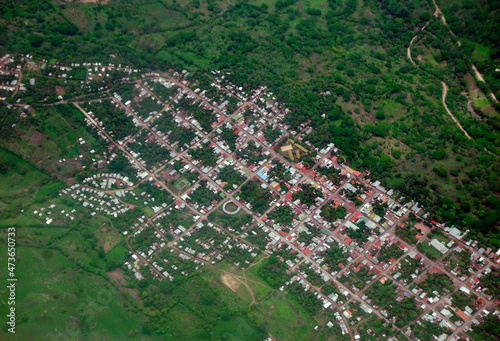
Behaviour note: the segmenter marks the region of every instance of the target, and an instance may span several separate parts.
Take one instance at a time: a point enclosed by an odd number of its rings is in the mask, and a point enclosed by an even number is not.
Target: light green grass
[[[473,101],[475,106],[482,106],[489,105],[490,103],[488,99],[487,98],[483,99],[475,100]]]
[[[432,246],[426,241],[425,241],[420,244],[422,252],[428,257],[435,260],[436,259],[440,258],[442,255],[439,251]]]
[[[314,328],[317,324],[310,314],[304,310],[294,302],[288,300],[286,295],[277,292],[256,307],[252,312],[258,323],[271,333],[275,338],[285,340],[313,340],[315,336]]]
[[[39,187],[49,179],[49,176],[38,169],[29,163],[10,152],[4,149],[0,148],[0,159],[6,170],[4,174],[0,174],[0,203],[2,203],[9,206],[9,208],[13,208],[32,198]]]
[[[146,214],[148,217],[152,217],[154,215],[154,211],[149,207],[144,207],[143,209]]]
[[[136,311],[124,308],[129,304],[124,297],[103,278],[76,268],[75,264],[71,262],[57,251],[49,249],[38,249],[17,246],[18,261],[16,268],[16,277],[19,284],[16,291],[16,309],[18,316],[15,340],[35,340],[55,338],[105,340],[126,340],[131,329],[139,331],[145,319],[144,315]],[[0,257],[2,264],[6,264],[6,247],[1,247]],[[5,340],[9,337],[3,327],[0,331],[0,339]],[[6,272],[2,271],[0,277],[2,282],[6,283]],[[1,290],[2,303],[6,301],[6,290]],[[140,340],[140,335],[136,335],[133,339]]]

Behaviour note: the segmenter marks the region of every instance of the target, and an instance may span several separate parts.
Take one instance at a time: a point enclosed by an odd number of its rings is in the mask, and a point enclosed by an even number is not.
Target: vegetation
[[[307,206],[310,207],[314,204],[316,204],[316,198],[323,198],[323,194],[312,186],[307,184],[304,184],[300,186],[300,190],[292,195],[293,200],[295,200],[299,199],[302,204]]]
[[[474,326],[472,332],[470,333],[474,340],[480,340],[491,341],[496,340],[500,332],[500,319],[498,316],[490,315],[484,318],[482,323]]]
[[[329,247],[323,254],[325,258],[325,263],[329,266],[332,271],[338,271],[342,268],[338,265],[341,264],[347,265],[346,262],[347,258],[349,258],[349,253],[345,252],[340,248],[337,243],[329,243],[328,245]]]
[[[329,204],[325,204],[321,209],[321,214],[322,216],[325,220],[333,223],[335,220],[339,219],[343,219],[346,215],[347,211],[343,206],[339,206],[335,208]]]
[[[418,244],[416,248],[428,257],[433,260],[435,260],[439,259],[442,255],[437,249],[432,246],[426,241],[423,242]]]
[[[493,271],[488,274],[484,276],[480,279],[481,286],[487,288],[487,289],[486,293],[490,295],[495,296],[499,294],[500,292],[500,275],[498,271]]]
[[[470,90],[465,78],[474,63],[486,78],[486,83],[478,82],[480,92],[498,91],[500,87],[495,70],[499,55],[494,24],[495,4],[470,2],[441,4],[450,27],[459,38],[455,38],[438,18],[433,17],[433,3],[426,1],[403,2],[383,1],[379,6],[372,0],[361,8],[356,1],[330,2],[321,8],[302,2],[280,1],[273,5],[242,2],[232,3],[165,2],[155,3],[117,1],[116,6],[89,3],[53,4],[46,1],[18,1],[13,8],[6,4],[0,8],[5,21],[2,25],[2,43],[7,49],[25,54],[36,52],[37,58],[67,62],[97,61],[129,64],[146,69],[174,69],[182,70],[219,69],[230,72],[229,80],[253,89],[265,82],[280,102],[288,103],[291,112],[285,118],[286,124],[295,127],[308,125],[314,130],[305,138],[318,147],[333,142],[338,146],[354,169],[370,169],[373,177],[415,199],[432,211],[431,218],[475,229],[472,233],[483,242],[498,245],[498,226],[500,207],[492,198],[496,197],[495,156],[484,151],[485,148],[495,154],[498,148],[498,107],[487,113],[479,111],[482,121],[467,112],[466,99],[459,93]],[[205,132],[211,131],[216,115],[183,96],[176,107],[193,113]],[[440,96],[440,80],[445,81],[450,89],[448,104],[473,139],[469,141],[444,112]],[[419,67],[412,66],[406,58],[406,49],[413,35],[417,37],[411,52]],[[459,171],[458,177],[450,177],[432,169],[449,171],[450,166]],[[120,123],[111,121],[109,128],[121,137]],[[426,31],[419,30],[428,21]],[[74,80],[70,87],[79,87]],[[266,131],[268,138],[275,137]]]
[[[285,264],[277,259],[275,256],[272,256],[267,259],[259,269],[258,273],[262,278],[266,280],[269,285],[274,288],[278,288],[284,284],[289,278],[286,273],[287,268]]]
[[[282,340],[347,340],[336,323],[330,330],[324,321],[335,321],[334,310],[322,310],[319,297],[296,282],[277,291],[292,275],[283,261],[300,259],[288,243],[276,243],[269,258],[242,276],[249,288],[260,287],[256,301],[249,303],[246,295],[222,281],[218,267],[228,263],[202,264],[183,251],[161,246],[157,227],[169,238],[177,227],[189,228],[195,224],[191,210],[164,207],[158,217],[146,203],[123,206],[132,193],[145,192],[148,203],[171,205],[174,198],[154,183],[163,169],[140,183],[135,169],[120,149],[131,148],[151,170],[170,160],[171,153],[140,130],[132,115],[121,109],[127,100],[142,119],[164,107],[153,97],[139,96],[136,80],[154,89],[175,114],[165,113],[153,123],[180,158],[187,154],[204,167],[215,167],[219,156],[212,146],[199,142],[194,129],[178,126],[176,118],[186,118],[211,139],[217,120],[216,107],[224,102],[227,115],[265,86],[273,93],[255,104],[272,118],[272,125],[264,127],[251,106],[243,115],[251,130],[262,132],[268,142],[284,139],[282,126],[310,151],[298,159],[309,170],[319,159],[336,155],[354,170],[370,172],[370,178],[397,192],[401,205],[416,201],[431,213],[425,219],[457,227],[479,242],[478,247],[500,247],[500,185],[498,174],[500,142],[500,106],[492,96],[500,97],[498,1],[437,1],[449,24],[434,15],[434,1],[352,0],[205,1],[147,0],[73,1],[21,0],[0,3],[0,53],[12,55],[11,70],[23,64],[20,82],[27,88],[0,93],[0,178],[0,218],[2,227],[16,226],[18,291],[16,305],[24,315],[17,321],[20,339],[76,339],[259,340],[269,336]],[[405,297],[389,279],[366,288],[367,300],[384,309],[396,327],[374,315],[354,323],[363,340],[405,338],[399,330],[409,325],[415,338],[425,340],[448,332],[428,321],[413,323],[420,313],[414,297]],[[253,216],[242,212],[230,217],[216,208],[207,218],[231,231],[200,228],[198,237],[218,244],[194,247],[189,232],[180,245],[221,257],[246,267],[253,259],[232,232],[254,232],[248,240],[263,249],[271,240],[263,231],[270,226],[252,226]],[[105,172],[127,176],[137,187],[121,198],[115,185],[104,205],[129,208],[116,217],[95,209],[105,206],[79,198],[79,202],[59,192],[65,185]],[[274,194],[256,178],[246,183],[234,170],[223,168],[220,179],[228,178],[225,191],[241,186],[235,197],[282,225],[293,223],[292,209],[268,210]],[[252,141],[237,150],[235,132],[224,127],[220,136],[246,165],[263,165],[268,155]],[[396,227],[396,233],[433,261],[444,256],[426,241],[417,244],[414,215],[407,228]],[[193,96],[182,89],[153,84],[149,71],[184,70],[175,76],[198,91]],[[490,314],[469,333],[476,340],[496,340],[500,334],[498,318]],[[432,274],[415,286],[430,294],[455,290],[447,275]],[[324,264],[334,272],[347,263],[349,252],[335,244],[323,252]],[[196,172],[185,171],[183,162],[173,164],[178,173],[168,185],[181,192],[201,176]],[[356,293],[373,279],[367,267],[338,278]],[[207,207],[221,198],[203,183],[191,196],[191,203]],[[324,196],[308,184],[292,196],[310,209]],[[329,202],[321,207],[321,217],[331,224],[346,217],[347,209]],[[127,246],[131,245],[159,267],[141,266],[142,280],[138,280]],[[87,128],[86,117],[72,101],[94,116],[121,147],[99,137],[100,130]],[[499,275],[497,269],[479,280],[489,295],[499,295]],[[443,259],[465,276],[474,264],[464,255]],[[402,281],[421,271],[421,266],[409,258],[401,261]],[[276,164],[268,175],[282,186],[291,178],[284,165]],[[367,188],[358,184],[342,193],[358,207]],[[317,167],[317,171],[339,186],[346,180],[336,168]],[[359,243],[367,241],[372,232],[365,225],[345,232]],[[313,227],[299,234],[299,242],[310,243],[320,232]],[[401,254],[393,245],[377,254],[382,262]],[[232,96],[212,85],[215,76],[239,94]],[[52,225],[35,213],[54,204]],[[453,295],[456,306],[469,306],[474,296]],[[311,269],[302,267],[313,284],[322,284],[322,278]],[[383,217],[389,205],[375,202],[374,213]],[[327,155],[315,152],[334,143],[338,149]],[[324,293],[340,293],[332,282],[323,286]],[[449,116],[441,103],[445,102],[467,134]],[[13,75],[0,75],[1,85],[13,84]],[[112,299],[96,302],[103,289]],[[278,111],[272,113],[265,104],[275,101]],[[435,232],[428,237],[447,240],[445,235]],[[174,280],[157,280],[167,276],[157,268],[163,268]],[[1,258],[6,256],[5,245],[0,244]],[[201,106],[199,96],[211,99]],[[475,74],[475,66],[486,80]]]
[[[164,111],[161,117],[155,121],[158,130],[165,134],[168,134],[168,138],[172,145],[176,143],[183,149],[190,146],[196,135],[193,129],[179,126],[175,123],[173,115]]]
[[[263,131],[266,139],[269,143],[273,143],[282,135],[282,131],[278,128],[273,127],[271,126],[267,126]]]
[[[251,214],[240,212],[236,215],[231,216],[223,213],[221,209],[212,211],[208,216],[208,219],[213,222],[222,226],[227,229],[232,229],[238,231],[240,231],[247,226],[251,224],[253,220],[253,216]]]
[[[125,111],[117,108],[112,101],[106,100],[104,101],[94,102],[90,102],[86,107],[87,112],[92,112],[99,120],[103,122],[103,125],[107,131],[120,140],[128,136],[134,135],[139,130],[134,124],[131,117],[126,115]]]
[[[213,149],[208,145],[201,145],[199,148],[195,149],[189,149],[188,153],[194,158],[198,160],[203,164],[201,165],[210,166],[215,166],[217,161],[218,156],[214,153]]]
[[[253,181],[249,181],[244,184],[241,188],[241,192],[239,194],[242,199],[248,202],[252,205],[252,210],[261,214],[262,214],[267,210],[272,199],[272,195],[270,191],[261,187],[258,182]]]
[[[234,151],[236,146],[236,141],[238,137],[238,136],[233,130],[228,128],[225,126],[224,126],[220,128],[222,132],[221,132],[220,136],[226,141],[230,149],[230,150]]]
[[[344,175],[340,175],[341,171],[332,166],[327,168],[328,167],[323,167],[319,166],[315,169],[321,174],[324,175],[334,184],[338,186],[344,181],[348,178]]]
[[[453,281],[445,274],[437,273],[435,274],[428,274],[425,280],[417,285],[417,287],[423,290],[428,295],[432,297],[436,296],[434,292],[440,293],[438,294],[443,295],[446,291],[451,292],[454,290]]]
[[[220,197],[218,193],[214,193],[212,190],[207,187],[208,180],[203,180],[199,182],[199,187],[191,193],[189,201],[194,204],[200,205],[202,207],[208,207],[212,206],[213,202],[216,202],[220,200]]]
[[[234,186],[238,186],[242,184],[246,179],[246,178],[242,176],[240,172],[239,172],[232,166],[227,165],[221,169],[220,169],[218,177],[223,181],[227,182],[227,183],[224,188],[226,190],[230,191],[234,189]]]
[[[291,225],[293,221],[293,211],[289,206],[283,205],[268,213],[267,218],[273,220],[275,224],[287,226],[291,226]]]
[[[387,247],[385,247],[385,246],[381,248],[379,253],[377,256],[378,261],[389,263],[391,258],[395,259],[399,259],[404,253],[405,252],[401,249],[399,244],[392,244],[391,246]]]

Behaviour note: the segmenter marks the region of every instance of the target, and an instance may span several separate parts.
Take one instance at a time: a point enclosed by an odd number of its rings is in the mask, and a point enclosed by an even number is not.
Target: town
[[[276,257],[281,265],[273,267],[268,282],[279,291],[292,291],[306,302],[331,313],[326,325],[355,340],[383,339],[386,335],[373,329],[373,320],[392,327],[394,334],[388,340],[403,340],[431,330],[435,340],[471,340],[469,333],[489,316],[500,316],[498,290],[493,293],[483,282],[499,270],[500,251],[480,247],[459,226],[447,226],[432,220],[420,204],[370,178],[370,173],[357,171],[347,165],[341,152],[332,142],[318,148],[307,140],[312,129],[306,124],[290,127],[284,119],[289,111],[264,85],[250,91],[233,83],[232,75],[218,71],[202,74],[175,71],[146,73],[124,66],[89,64],[57,66],[25,56],[20,59],[7,55],[0,60],[3,75],[9,75],[9,81],[1,87],[4,100],[14,93],[26,91],[29,86],[21,83],[21,63],[52,72],[62,81],[84,68],[75,100],[61,94],[52,103],[71,103],[83,116],[83,121],[106,148],[101,154],[89,148],[71,160],[57,160],[60,164],[77,161],[87,176],[60,191],[57,199],[49,205],[27,212],[49,225],[57,221],[73,221],[77,211],[88,216],[103,215],[110,217],[126,240],[131,252],[122,264],[136,280],[171,281],[225,261],[245,270],[262,257]],[[20,100],[9,104],[11,110],[19,110],[21,120],[30,114],[30,106]],[[56,202],[76,202],[71,211]],[[87,142],[80,138],[74,141],[83,148]]]

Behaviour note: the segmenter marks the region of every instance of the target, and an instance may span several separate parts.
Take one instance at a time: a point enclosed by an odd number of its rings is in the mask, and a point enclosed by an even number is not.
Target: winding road
[[[448,91],[448,86],[442,80],[441,82],[443,88],[442,97],[442,103],[447,113],[458,126],[461,131],[465,134],[468,139],[472,140],[472,138],[469,134],[463,127],[453,114],[449,109],[446,103],[446,99]],[[413,65],[421,69],[413,60],[411,54],[411,48],[414,42],[418,35],[415,35],[412,39],[407,49],[407,56],[411,63]],[[435,12],[432,14],[437,18],[441,17],[442,22],[446,26],[448,25],[443,14],[439,8],[434,0],[433,1],[435,8]],[[484,80],[481,75],[477,70],[473,64],[472,67],[474,70],[478,79],[484,82]],[[419,30],[423,31],[429,23],[429,21]],[[492,98],[497,101],[495,95],[491,93]],[[450,30],[450,34],[454,35],[454,33]],[[461,46],[460,40],[457,45]]]
[[[472,138],[468,133],[461,125],[449,109],[446,103],[446,99],[448,90],[448,86],[442,81],[441,82],[443,88],[442,97],[442,103],[446,111],[451,117],[453,120],[463,132],[467,137],[467,138],[472,140]]]

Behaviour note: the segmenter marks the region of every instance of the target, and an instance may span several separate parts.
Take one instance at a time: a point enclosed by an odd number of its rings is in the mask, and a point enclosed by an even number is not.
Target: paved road
[[[121,145],[115,142],[111,136],[105,132],[103,128],[99,126],[96,120],[83,109],[82,109],[78,103],[74,103],[84,114],[89,120],[101,133],[105,137],[125,154],[135,165],[140,170],[147,172],[147,179],[152,178],[156,181],[176,199],[181,201],[188,207],[196,211],[192,205],[181,198],[170,190],[163,180],[158,177],[158,173],[164,167],[154,170],[148,170],[136,159],[135,159],[127,149],[126,145]],[[354,299],[369,306],[362,298],[362,294],[366,288],[358,292],[354,292],[337,281],[336,277],[343,272],[347,271],[347,267],[335,276],[323,271],[331,281],[349,293],[351,297],[345,304],[336,304],[340,309],[346,304]],[[321,269],[320,265],[313,258],[313,254],[309,255],[303,254],[299,248],[292,243],[284,236],[276,234],[279,238],[280,242],[295,250],[301,259],[300,264],[306,260],[315,267]],[[225,197],[230,197],[231,193],[227,192],[212,180],[209,176],[210,173],[204,174],[198,166],[192,164],[189,160],[185,160],[186,156],[187,150],[179,152],[176,158],[183,159],[191,164],[200,174],[198,181],[207,180],[227,196]],[[272,155],[272,159],[276,159],[288,166],[293,166],[290,162],[270,148],[262,144],[256,140],[254,135],[247,134],[246,141],[252,140],[262,146],[264,151],[268,151]],[[333,191],[329,191],[331,197],[338,197],[348,209],[353,207],[358,213],[362,207],[357,208],[351,205],[351,203],[338,195],[343,186],[341,186]],[[141,130],[146,130],[150,133],[162,144],[169,148],[171,147],[159,137],[157,132],[151,129],[149,125],[141,121]],[[153,222],[153,219],[168,208],[164,208],[150,219],[142,226],[137,228],[152,226],[159,232],[163,239],[168,242],[166,236],[164,236]],[[406,254],[398,259],[390,266],[385,269],[379,274],[375,280],[380,279],[383,275],[389,278],[388,269],[398,264]],[[253,212],[243,205],[242,208],[245,212],[253,215],[256,223],[264,226],[266,225],[261,217],[254,215]],[[242,110],[243,106],[250,105],[248,101],[239,106],[237,110],[225,118],[224,122],[228,121]],[[207,219],[207,215],[212,211],[217,209],[225,201],[222,200],[208,212],[201,214],[200,219]],[[316,182],[314,179],[310,178],[309,174],[301,172],[302,178],[298,184],[308,181]],[[318,209],[325,205],[330,203],[326,200],[306,216],[313,219],[314,212]],[[372,187],[372,193],[365,201],[369,200],[375,196],[381,194],[379,190]],[[349,215],[333,231],[334,236],[345,223],[351,215]],[[191,232],[194,226],[193,225],[180,235],[175,238],[175,241],[182,237]],[[206,135],[190,122],[184,118],[183,119],[202,136]],[[378,311],[374,309],[374,313],[380,318],[386,321],[388,320]],[[365,259],[363,254],[358,254],[353,261],[359,261]],[[214,143],[215,132],[212,132],[206,136]],[[397,226],[407,217],[404,216],[395,221],[394,226]],[[369,185],[362,178],[352,177],[350,181],[355,179],[364,184]],[[242,238],[237,235],[226,231],[234,240]],[[170,109],[170,103],[161,102],[165,105],[162,111]],[[409,291],[409,287],[398,283],[397,285],[402,289]],[[284,199],[284,195],[278,192],[278,198],[277,202]],[[415,246],[407,245],[409,249],[418,252]],[[321,292],[320,288],[312,285],[306,281],[316,291]],[[169,79],[179,86],[183,84],[174,79]],[[374,241],[365,245],[365,250],[370,248]],[[267,213],[275,208],[274,204],[268,208]],[[164,277],[159,271],[155,271],[159,276]],[[142,261],[149,263],[149,261],[141,257]],[[438,262],[432,262],[430,268]],[[317,246],[319,247],[325,242],[323,241]],[[336,164],[337,167],[343,168],[343,166]],[[344,320],[349,329],[348,321]],[[352,329],[350,329],[351,333],[351,339],[353,336]],[[427,309],[434,309],[433,305]],[[241,240],[248,244],[248,241]],[[199,259],[201,261],[207,262],[208,261]],[[183,89],[188,89],[184,85]],[[172,243],[167,244],[172,247]],[[216,257],[217,253],[211,258]],[[134,115],[131,111],[129,114]],[[185,252],[184,251],[177,249],[181,252]],[[238,160],[234,160],[240,164]],[[247,181],[251,181],[251,177]],[[401,242],[399,238],[396,239]]]

